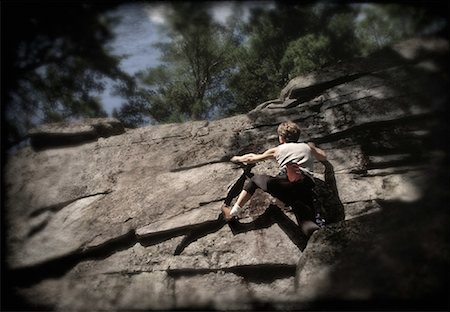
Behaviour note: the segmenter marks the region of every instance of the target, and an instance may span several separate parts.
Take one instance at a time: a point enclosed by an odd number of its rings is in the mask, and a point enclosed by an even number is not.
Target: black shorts
[[[315,221],[315,213],[313,201],[313,188],[315,184],[311,177],[306,176],[303,180],[296,182],[290,182],[285,174],[281,174],[275,177],[268,175],[250,174],[247,178],[244,188],[248,193],[253,194],[258,188],[270,194],[292,208],[294,213],[298,219],[304,221],[308,220]]]

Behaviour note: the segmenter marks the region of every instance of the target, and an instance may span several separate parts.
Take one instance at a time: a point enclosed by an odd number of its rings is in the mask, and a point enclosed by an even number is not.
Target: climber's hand
[[[231,162],[236,163],[241,163],[242,161],[240,156],[233,156],[230,160]]]

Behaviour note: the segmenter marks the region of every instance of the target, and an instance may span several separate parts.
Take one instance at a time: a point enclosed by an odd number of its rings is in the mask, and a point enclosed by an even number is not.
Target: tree
[[[230,108],[230,113],[246,112],[261,103],[277,97],[280,91],[293,76],[318,68],[323,65],[335,61],[351,57],[358,53],[358,48],[352,26],[352,18],[355,13],[351,6],[334,3],[319,3],[295,4],[287,2],[276,2],[273,8],[258,8],[253,10],[250,20],[243,30],[248,37],[247,43],[241,48],[238,69],[228,81],[228,85],[235,96],[235,105]]]
[[[200,2],[199,4],[187,3],[174,3],[167,20],[166,28],[170,41],[158,45],[162,52],[164,64],[139,73],[137,77],[153,94],[145,98],[145,104],[129,101],[124,112],[140,114],[151,117],[158,122],[174,122],[247,112],[262,102],[275,98],[290,79],[330,64],[363,55],[368,45],[357,30],[366,8],[377,5],[344,4],[333,2],[311,2],[299,4],[286,2],[275,2],[264,7],[259,5],[253,9],[248,22],[238,21],[240,14],[234,14],[234,24],[226,26],[217,24],[208,13],[209,3]],[[438,15],[437,5],[423,13],[425,4],[420,5],[416,4],[402,11],[400,6],[386,5],[384,10],[390,11],[384,25],[397,24],[396,28],[405,30],[399,38],[405,39],[405,34],[423,30],[437,21],[433,18]],[[397,21],[416,21],[413,28],[409,23],[402,25]],[[390,35],[391,41],[396,36]]]
[[[118,111],[115,107],[112,114],[113,117],[118,119],[125,127],[134,128],[142,126],[149,123],[151,121],[150,118],[149,105],[151,97],[154,96],[154,91],[148,90],[141,88],[137,88],[136,85],[125,84],[117,87],[115,93],[127,99],[127,102],[123,103]]]
[[[232,69],[232,61],[234,48],[237,43],[232,32],[228,31],[226,27],[215,22],[208,12],[208,3],[174,2],[167,16],[166,30],[170,41],[161,43],[157,46],[161,51],[163,56],[163,65],[143,71],[137,75],[140,82],[155,92],[150,98],[148,111],[152,118],[161,122],[195,120],[208,118],[216,109],[225,104],[221,99],[226,99],[229,91],[224,88],[223,81]]]
[[[104,87],[101,79],[106,76],[113,79],[131,80],[118,67],[119,59],[112,56],[104,48],[106,42],[112,38],[110,27],[112,21],[107,19],[102,13],[114,8],[119,2],[112,3],[94,4],[79,2],[50,3],[16,2],[6,2],[2,12],[2,20],[5,31],[4,41],[6,46],[4,56],[4,71],[7,75],[3,99],[6,120],[7,142],[11,145],[25,138],[27,130],[39,123],[85,117],[106,116],[99,99],[93,95],[93,91],[102,91]]]
[[[300,75],[314,70],[324,65],[329,62],[332,51],[329,38],[322,35],[308,34],[290,43],[281,61],[281,64],[285,71],[290,72],[289,77],[293,78]]]
[[[448,5],[434,1],[424,3],[418,2],[399,4],[392,3],[382,4],[367,4],[362,7],[361,12],[361,17],[357,24],[357,34],[363,46],[363,54],[367,55],[374,51],[408,38],[415,36],[419,36],[433,34],[443,35],[448,38]]]

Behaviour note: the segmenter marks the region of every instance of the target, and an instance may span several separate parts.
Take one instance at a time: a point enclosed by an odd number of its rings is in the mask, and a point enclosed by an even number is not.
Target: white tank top
[[[275,154],[275,157],[279,165],[281,171],[284,173],[286,172],[286,164],[292,162],[297,163],[306,174],[313,178],[314,166],[314,160],[311,152],[311,148],[305,143],[285,143],[279,145]]]

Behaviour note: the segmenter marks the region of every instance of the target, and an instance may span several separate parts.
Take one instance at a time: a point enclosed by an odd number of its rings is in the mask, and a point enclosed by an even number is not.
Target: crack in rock
[[[29,286],[37,283],[44,279],[62,276],[80,262],[88,260],[99,260],[104,259],[117,252],[128,249],[137,243],[145,247],[151,246],[182,235],[187,235],[176,248],[174,255],[179,255],[189,245],[200,238],[217,231],[227,224],[220,213],[218,219],[208,221],[194,225],[184,226],[169,230],[140,236],[133,230],[119,237],[110,240],[97,246],[88,248],[81,248],[70,254],[27,267],[14,269],[9,272],[16,286]],[[300,232],[296,224],[286,216],[283,213],[277,206],[270,205],[262,215],[252,222],[247,223],[233,222],[229,224],[233,234],[237,234],[269,227],[275,223],[277,223],[299,249],[303,250],[306,246],[307,239]],[[236,272],[240,272],[238,268]]]
[[[435,113],[431,112],[430,113],[426,113],[401,117],[394,119],[384,120],[369,122],[361,124],[339,131],[334,132],[330,134],[319,137],[313,137],[309,140],[317,144],[328,143],[339,140],[347,138],[352,134],[360,132],[365,130],[376,129],[383,126],[387,126],[394,125],[398,126],[404,124],[416,121],[419,122],[427,119],[431,117],[435,117]]]
[[[64,202],[44,207],[39,208],[32,211],[29,215],[30,218],[36,217],[47,211],[54,212],[56,212],[73,203],[79,200],[83,199],[100,195],[106,195],[112,193],[112,190],[108,190],[106,191],[100,192],[83,196],[78,197]]]
[[[170,172],[176,172],[188,170],[197,168],[213,164],[229,162],[229,159],[232,157],[230,156],[223,156],[221,159],[217,160],[215,160],[198,164],[195,164],[190,166],[175,168],[176,169],[171,169]]]
[[[296,269],[296,265],[274,263],[268,263],[264,264],[246,265],[235,266],[224,268],[214,268],[210,269],[206,268],[202,269],[170,269],[166,270],[169,276],[175,278],[190,276],[203,275],[211,273],[216,273],[220,272],[231,273],[241,276],[248,282],[259,283],[270,283],[277,279],[287,278],[295,276]]]

